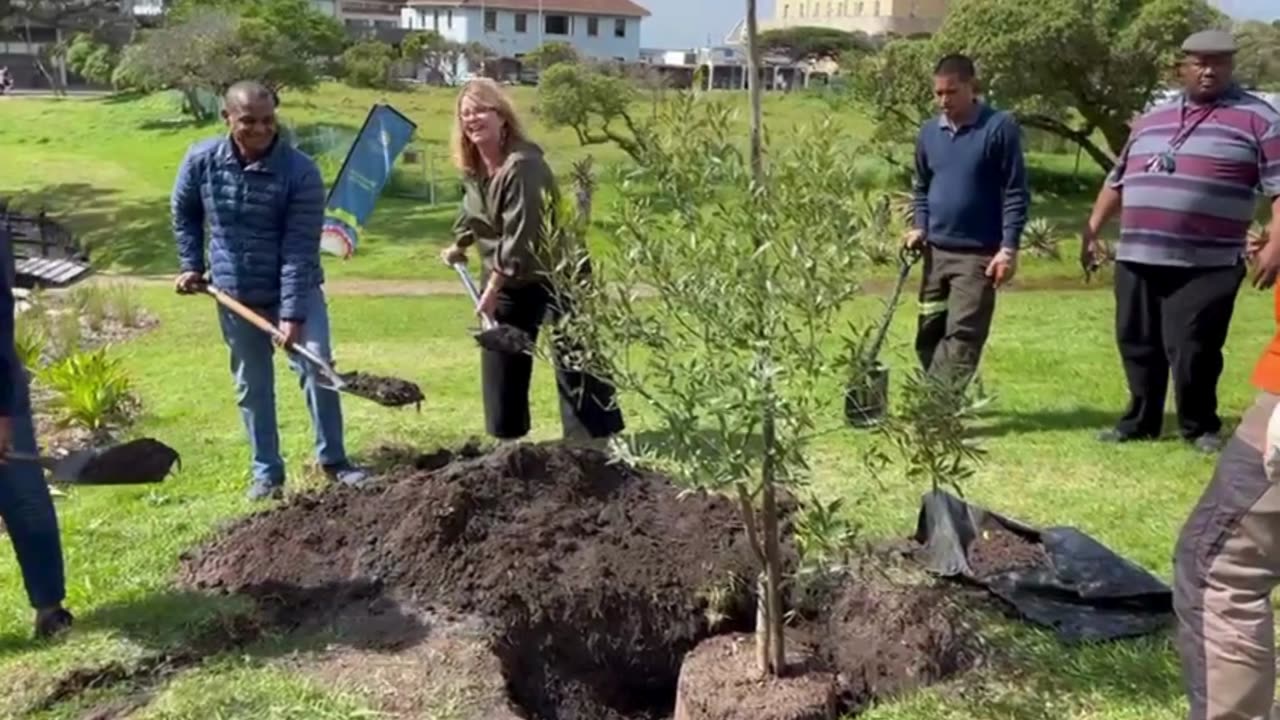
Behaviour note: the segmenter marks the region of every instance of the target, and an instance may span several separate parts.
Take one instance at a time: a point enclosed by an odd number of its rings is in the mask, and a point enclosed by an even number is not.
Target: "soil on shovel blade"
[[[756,570],[734,505],[722,498],[696,494],[684,495],[664,476],[611,463],[603,453],[556,446],[516,445],[479,457],[443,458],[437,453],[385,480],[367,491],[339,488],[300,498],[236,523],[206,546],[184,557],[180,580],[186,586],[243,593],[277,604],[294,595],[296,619],[349,601],[340,594],[315,592],[333,586],[372,586],[410,607],[439,608],[488,618],[510,695],[528,717],[543,720],[630,720],[665,717],[670,713],[682,656],[710,633],[749,629],[751,612],[746,594]],[[728,598],[709,607],[709,597]]]
[[[975,577],[984,578],[1006,572],[1018,570],[1024,571],[1046,566],[1048,562],[1048,557],[1042,545],[1029,540],[989,517],[978,527],[979,535],[970,545],[967,559]]]
[[[402,379],[378,376],[359,372],[351,372],[341,376],[346,385],[346,391],[388,407],[400,407],[412,404],[417,405],[425,398],[418,385]]]

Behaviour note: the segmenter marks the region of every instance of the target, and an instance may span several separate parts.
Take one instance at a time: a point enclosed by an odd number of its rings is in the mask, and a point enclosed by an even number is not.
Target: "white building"
[[[641,21],[651,13],[631,0],[408,0],[401,14],[401,27],[411,31],[435,30],[447,39],[462,43],[478,42],[500,58],[518,61],[526,54],[546,43],[561,42],[569,44],[585,57],[626,62],[639,61]]]

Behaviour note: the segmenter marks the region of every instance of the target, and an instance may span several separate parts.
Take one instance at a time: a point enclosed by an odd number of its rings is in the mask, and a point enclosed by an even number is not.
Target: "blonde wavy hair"
[[[523,126],[509,97],[494,80],[487,78],[476,78],[465,83],[456,100],[451,142],[451,154],[454,165],[465,174],[478,177],[483,174],[483,167],[477,147],[466,137],[461,116],[463,100],[470,98],[479,105],[495,110],[504,122],[503,150],[509,152],[512,146],[527,139]]]

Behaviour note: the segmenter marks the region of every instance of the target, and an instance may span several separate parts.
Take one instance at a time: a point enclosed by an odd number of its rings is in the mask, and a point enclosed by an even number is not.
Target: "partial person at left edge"
[[[62,606],[66,596],[64,561],[58,519],[42,468],[33,462],[4,459],[11,452],[36,456],[38,448],[29,391],[28,372],[19,359],[15,344],[16,309],[13,293],[15,274],[13,250],[6,230],[0,226],[0,382],[0,515],[17,557],[29,602],[35,610],[34,633],[37,638],[49,638],[68,630],[73,622],[73,615]]]
[[[173,226],[181,269],[175,287],[182,295],[200,292],[207,281],[278,326],[287,339],[286,347],[299,344],[332,363],[329,320],[319,251],[326,192],[315,162],[283,140],[278,131],[276,94],[257,82],[239,82],[226,92],[222,114],[229,134],[194,144],[183,159],[172,195]],[[282,497],[286,467],[280,453],[274,386],[274,339],[225,308],[218,307],[219,323],[229,354],[239,407],[251,450],[251,482],[247,497],[256,500]],[[319,463],[330,481],[355,487],[365,484],[368,475],[349,461],[344,444],[342,407],[337,391],[327,388],[305,364],[291,356],[289,365],[299,378],[315,434],[315,451]],[[206,265],[205,229],[208,225],[208,261]]]

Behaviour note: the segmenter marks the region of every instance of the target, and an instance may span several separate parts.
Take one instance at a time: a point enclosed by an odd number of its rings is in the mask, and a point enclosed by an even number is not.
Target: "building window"
[[[622,18],[615,19],[614,33],[615,37],[620,38],[626,37],[626,20]]]
[[[484,32],[495,32],[497,29],[497,12],[493,10],[486,10],[484,13]]]
[[[527,33],[527,22],[528,16],[524,13],[516,13],[514,21],[515,32],[520,33]]]
[[[593,37],[599,35],[598,18],[596,17],[592,16],[587,18],[587,35]]]
[[[440,14],[439,9],[433,10],[433,14],[432,29],[438,31],[440,26]]]
[[[544,15],[544,33],[550,35],[569,35],[569,17],[565,15]]]
[[[875,0],[873,7],[873,15],[878,18],[881,14],[881,5],[879,0]]]
[[[453,25],[452,23],[453,17],[453,13],[452,9],[447,10],[446,21],[446,28],[452,29]]]
[[[785,19],[789,16],[789,4],[784,4],[782,11],[782,18]]]

